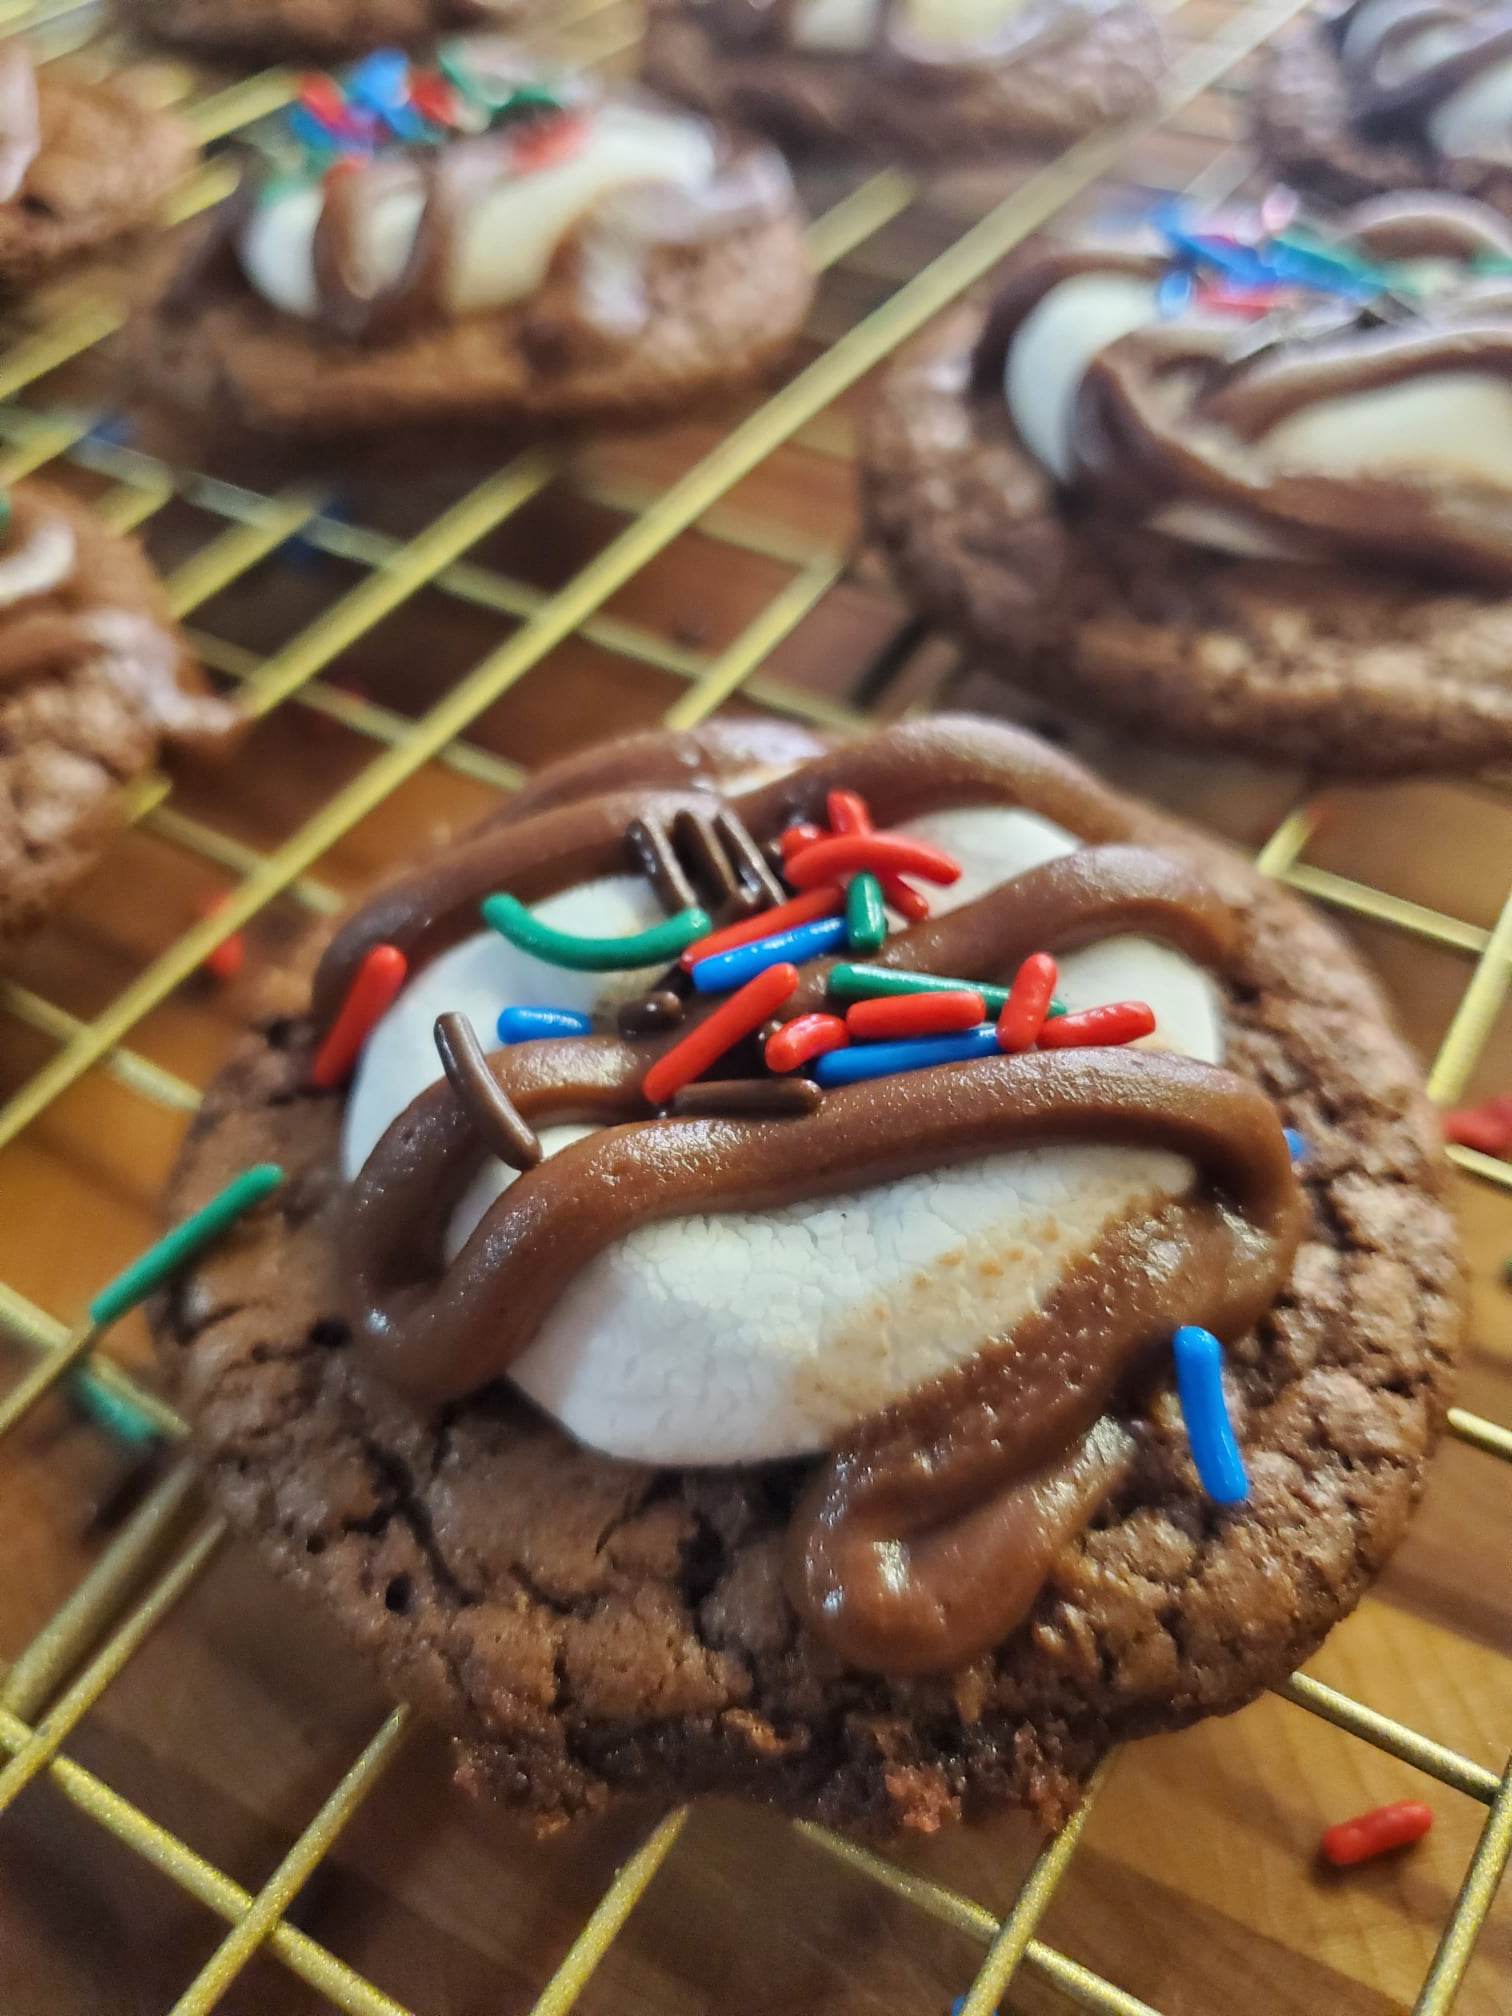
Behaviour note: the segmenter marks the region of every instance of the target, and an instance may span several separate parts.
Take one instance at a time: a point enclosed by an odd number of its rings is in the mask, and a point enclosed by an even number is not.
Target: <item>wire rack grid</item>
[[[1096,192],[1155,134],[1192,142],[1190,192],[1221,199],[1246,176],[1223,108],[1253,51],[1297,12],[1302,0],[1179,0],[1169,9],[1179,57],[1156,118],[1085,142],[954,212],[890,169],[830,189],[812,228],[816,262],[840,283],[801,365],[774,393],[661,481],[529,449],[397,530],[354,518],[320,482],[267,490],[165,462],[126,443],[72,378],[121,323],[121,292],[96,281],[68,285],[7,330],[0,354],[0,481],[45,469],[85,485],[111,524],[150,533],[186,512],[207,530],[167,574],[173,604],[205,659],[264,721],[290,709],[338,728],[358,755],[317,806],[269,845],[254,845],[154,775],[131,794],[135,830],[222,878],[221,907],[145,951],[118,989],[83,1012],[18,977],[0,978],[0,1022],[38,1062],[7,1077],[0,1115],[0,1180],[80,1081],[110,1083],[136,1112],[192,1114],[204,1072],[162,1061],[163,1043],[145,1039],[225,935],[273,914],[324,916],[344,900],[322,869],[392,798],[424,773],[485,793],[515,789],[525,770],[478,732],[508,695],[585,647],[653,682],[665,724],[692,726],[732,699],[819,727],[856,728],[895,691],[921,640],[913,625],[882,641],[845,696],[765,668],[858,572],[858,556],[758,507],[762,469],[787,445],[844,470],[851,446],[846,394],[925,322],[984,276],[1027,233]],[[175,1457],[6,1670],[0,1689],[0,1814],[42,1773],[64,1799],[227,1925],[225,1937],[173,2006],[177,2016],[214,2008],[256,1954],[268,1954],[332,2006],[368,2016],[406,2016],[401,2004],[289,1920],[289,1908],[408,1739],[410,1711],[389,1712],[259,1890],[250,1891],[66,1753],[78,1725],[217,1555],[225,1525],[198,1510],[189,1460]],[[1306,859],[1322,806],[1306,795],[1277,821],[1259,851],[1260,867],[1341,912],[1454,955],[1468,969],[1429,1072],[1432,1096],[1452,1103],[1469,1083],[1512,990],[1512,885],[1489,924],[1411,900]],[[1072,1823],[1040,1852],[1005,1915],[821,1827],[799,1825],[803,1838],[985,1949],[963,2016],[988,2016],[1023,1967],[1075,2006],[1118,2016],[1157,2016],[1150,2005],[1036,1936],[1100,1789],[1096,1781]],[[1288,1701],[1485,1806],[1486,1818],[1414,2007],[1430,2016],[1451,2008],[1512,1848],[1512,1773],[1505,1775],[1301,1673],[1280,1690]],[[184,1423],[86,1324],[72,1325],[20,1286],[0,1277],[0,1331],[31,1359],[0,1402],[0,1436],[16,1429],[61,1381],[106,1429],[171,1446]],[[412,711],[356,692],[340,677],[342,655],[427,596],[504,632],[430,703]],[[626,596],[687,536],[765,584],[748,617],[715,647],[664,635]],[[665,1817],[621,1866],[533,2006],[539,2016],[570,2010],[684,1831],[686,1812]],[[341,572],[342,590],[274,644],[241,642],[215,614],[292,545]],[[559,491],[610,529],[596,549],[553,584],[479,555]],[[0,33],[24,27],[45,59],[66,56],[108,71],[124,53],[90,8],[64,0],[0,0]],[[293,80],[275,72],[212,89],[186,71],[160,66],[162,97],[181,102],[208,144],[286,103]],[[589,62],[611,62],[636,41],[636,23],[615,0],[588,0],[555,14],[547,44]],[[1512,1463],[1512,1430],[1457,1408],[1450,1433],[1490,1460]],[[181,220],[223,194],[228,172],[212,155],[169,208]],[[1459,1169],[1505,1194],[1512,1188],[1508,1164],[1455,1148]],[[906,231],[922,216],[933,233],[928,256],[915,264]],[[902,253],[878,254],[902,230]]]

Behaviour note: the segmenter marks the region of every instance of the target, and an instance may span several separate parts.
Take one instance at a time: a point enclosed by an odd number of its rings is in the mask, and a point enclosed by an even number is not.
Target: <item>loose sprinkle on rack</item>
[[[1433,1827],[1434,1813],[1424,1801],[1406,1800],[1384,1805],[1347,1821],[1334,1824],[1323,1832],[1318,1846],[1321,1857],[1334,1867],[1350,1867],[1421,1840]]]
[[[263,1163],[248,1168],[203,1206],[158,1240],[103,1288],[88,1305],[89,1320],[98,1327],[112,1323],[164,1285],[174,1273],[285,1182],[283,1169],[277,1164]]]

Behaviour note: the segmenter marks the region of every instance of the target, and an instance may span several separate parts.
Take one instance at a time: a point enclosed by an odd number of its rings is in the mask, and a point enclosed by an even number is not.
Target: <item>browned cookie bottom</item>
[[[527,11],[526,0],[114,0],[115,12],[123,24],[152,39],[208,55],[274,61],[295,55],[332,60],[388,45],[409,45],[441,32],[490,26],[514,26]]]
[[[733,230],[709,244],[655,249],[647,259],[645,323],[632,334],[610,334],[587,323],[569,262],[517,308],[457,318],[398,341],[366,345],[332,338],[263,303],[246,284],[213,283],[182,307],[169,296],[139,316],[130,339],[136,377],[150,397],[171,407],[249,431],[317,439],[466,416],[517,422],[537,429],[595,419],[631,423],[716,404],[761,378],[791,346],[808,307],[814,281],[797,208],[790,213]]]
[[[996,64],[949,66],[899,62],[888,67],[845,56],[812,56],[788,50],[733,52],[720,46],[687,6],[671,1],[652,10],[642,68],[647,82],[719,119],[764,130],[789,143],[904,155],[919,160],[946,159],[994,151],[1053,147],[1151,106],[1168,59],[1157,19],[1142,0],[1117,0],[1085,31]]]
[[[1082,514],[1064,499],[1017,437],[1001,391],[972,388],[969,359],[983,320],[980,308],[965,308],[935,327],[890,372],[868,418],[861,467],[868,522],[906,590],[925,612],[982,654],[987,667],[1064,707],[1119,722],[1155,740],[1362,775],[1481,769],[1512,758],[1512,598],[1487,590],[1437,588],[1361,569],[1227,558]]]
[[[27,283],[87,251],[117,239],[149,223],[175,182],[189,171],[196,153],[192,133],[177,115],[139,103],[124,83],[92,81],[49,68],[38,77],[39,149],[16,200],[0,204],[0,283]]]
[[[94,865],[120,824],[125,788],[151,765],[160,748],[214,746],[232,730],[236,718],[232,708],[212,699],[178,634],[161,587],[135,542],[111,533],[85,506],[45,483],[25,483],[14,492],[18,529],[35,515],[64,519],[78,544],[72,577],[55,591],[0,608],[0,942],[35,923]],[[77,650],[68,638],[72,619],[106,613],[146,620],[162,634],[164,652],[174,664],[173,722],[165,721],[161,683],[139,675],[106,649]]]
[[[1512,169],[1485,161],[1451,162],[1409,145],[1378,145],[1362,138],[1351,125],[1345,79],[1331,40],[1317,24],[1307,24],[1270,49],[1249,101],[1255,143],[1268,169],[1311,194],[1344,204],[1406,188],[1441,187],[1482,200],[1512,217]]]
[[[779,1567],[786,1527],[811,1464],[657,1471],[582,1450],[504,1383],[422,1420],[368,1373],[348,1327],[336,1235],[341,1097],[303,1090],[312,1044],[306,980],[290,975],[272,1012],[211,1090],[187,1144],[169,1208],[187,1212],[254,1160],[278,1160],[290,1179],[274,1200],[182,1279],[157,1312],[158,1340],[220,1500],[278,1569],[341,1622],[357,1652],[452,1736],[461,1780],[550,1828],[630,1794],[674,1802],[704,1790],[736,1791],[833,1822],[929,1831],[950,1819],[1018,1802],[1055,1825],[1108,1744],[1239,1706],[1310,1653],[1399,1539],[1443,1415],[1461,1315],[1454,1229],[1438,1188],[1436,1128],[1369,981],[1331,930],[1221,847],[1108,793],[1100,831],[1149,843],[1197,864],[1240,914],[1243,952],[1231,997],[1229,1063],[1264,1086],[1310,1146],[1303,1176],[1315,1209],[1287,1290],[1264,1325],[1229,1351],[1232,1401],[1253,1484],[1249,1503],[1225,1512],[1201,1493],[1170,1390],[1139,1419],[1134,1473],[1056,1568],[1027,1625],[994,1654],[953,1675],[901,1681],[846,1670],[800,1627],[784,1595]],[[599,764],[541,789],[537,805],[610,780]],[[613,781],[632,783],[653,737],[625,749]]]

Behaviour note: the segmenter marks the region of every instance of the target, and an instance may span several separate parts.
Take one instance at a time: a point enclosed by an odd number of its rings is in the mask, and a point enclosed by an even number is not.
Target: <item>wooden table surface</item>
[[[1129,1749],[1117,1759],[1040,1935],[1171,2016],[1379,2016],[1411,2006],[1484,1819],[1484,1807],[1284,1700],[1269,1697],[1237,1716]],[[244,1547],[225,1541],[68,1738],[65,1753],[250,1891],[262,1884],[387,1711],[318,1615],[291,1605]],[[47,930],[7,955],[0,1004],[0,1098],[24,1087],[70,1026],[105,1009],[235,876],[203,854],[203,833],[266,853],[372,759],[374,744],[338,710],[351,695],[416,718],[511,629],[508,617],[427,588],[340,653],[322,682],[264,717],[226,775],[183,779],[168,810],[202,827],[139,824]],[[943,2016],[979,1964],[981,1941],[882,1888],[770,1814],[717,1802],[699,1808],[581,1998],[592,2016]],[[419,2016],[506,2016],[529,2009],[618,1867],[656,1819],[633,1811],[541,1846],[451,1792],[441,1744],[417,1728],[295,1902],[289,1918]],[[1425,1065],[1435,1057],[1512,886],[1512,799],[1503,780],[1313,789],[1302,777],[1160,755],[1061,721],[1045,722],[1112,773],[1257,850],[1299,803],[1317,812],[1299,874],[1330,893],[1363,889],[1455,921],[1435,936],[1345,910],[1341,923],[1379,970]],[[1498,1772],[1512,1743],[1512,1470],[1457,1442],[1441,1451],[1420,1516],[1393,1564],[1307,1672]],[[224,1934],[223,1922],[67,1801],[42,1776],[0,1821],[0,2009],[8,2016],[121,2016],[169,2009]],[[156,1200],[186,1116],[96,1067],[0,1154],[0,1284],[62,1323],[159,1229]],[[682,534],[624,583],[603,612],[683,653],[719,653],[764,609],[811,550],[851,550],[850,394],[808,435],[767,455],[727,500],[734,521]],[[0,1449],[0,1656],[19,1654],[177,1460],[173,1448],[128,1451],[55,1394]],[[997,679],[910,633],[878,674],[907,619],[866,554],[853,552],[846,573],[781,640],[764,671],[792,691],[846,703],[867,692],[883,716],[949,699],[1036,718]],[[548,593],[598,552],[632,506],[707,453],[718,431],[688,428],[589,448],[468,556]],[[685,677],[628,656],[612,627],[564,642],[474,725],[472,745],[520,767],[653,720],[688,691]],[[193,615],[231,669],[280,651],[366,579],[349,561],[295,549],[237,579]],[[955,178],[857,249],[827,277],[803,358],[815,355],[1008,186],[1002,175]],[[231,1042],[260,969],[287,949],[309,913],[281,896],[252,925],[244,980],[179,986],[130,1034],[139,1054],[199,1088]],[[1455,1175],[1475,1300],[1460,1397],[1467,1409],[1512,1424],[1511,1191]],[[338,894],[489,805],[494,785],[431,762],[325,852],[312,872]],[[1213,92],[1125,151],[1120,180],[1075,196],[1072,211],[1185,184],[1217,159],[1220,186],[1234,182],[1235,97]],[[897,1849],[894,1859],[998,1913],[1010,1907],[1037,1843],[1012,1819]],[[1319,1830],[1365,1807],[1409,1795],[1432,1800],[1435,1831],[1411,1854],[1340,1875],[1315,1866]],[[356,521],[410,539],[469,479],[452,464],[344,490]],[[1488,1924],[1456,2007],[1472,2016],[1512,2010],[1512,1917],[1504,1900]],[[220,2006],[276,2016],[329,2006],[272,1957],[256,1957]],[[170,573],[225,530],[212,511],[178,497],[147,519],[150,549]],[[1465,1096],[1512,1089],[1512,1015],[1503,985]],[[32,410],[109,394],[108,358],[41,383]],[[1177,19],[1184,47],[1243,23],[1244,8],[1192,0]],[[1004,2006],[1033,2013],[1072,2006],[1028,1966]],[[110,1335],[112,1353],[147,1368],[145,1336],[133,1320]],[[118,510],[115,467],[70,479]],[[32,1360],[0,1326],[0,1375],[18,1377]]]

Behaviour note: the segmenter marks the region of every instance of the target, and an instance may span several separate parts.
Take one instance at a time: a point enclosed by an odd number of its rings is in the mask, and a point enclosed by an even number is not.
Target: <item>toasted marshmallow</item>
[[[1159,1150],[1056,1144],[980,1157],[921,1175],[765,1211],[675,1217],[635,1229],[585,1267],[511,1371],[516,1384],[580,1441],[611,1456],[657,1464],[724,1464],[799,1456],[830,1448],[855,1422],[974,1355],[989,1340],[1010,1335],[1118,1220],[1185,1192],[1196,1178],[1184,1158]],[[369,1041],[347,1106],[342,1166],[353,1178],[385,1128],[439,1073],[431,1026],[447,1010],[467,1012],[486,1039],[504,1005],[547,1004],[601,1011],[643,990],[652,974],[587,975],[545,965],[489,932],[468,939],[421,970]],[[1191,960],[1148,940],[1122,934],[1070,953],[1061,963],[1060,994],[1072,1010],[1119,998],[1146,999],[1158,1019],[1154,1043],[1214,1063],[1222,1057],[1222,1019],[1214,983]],[[949,850],[963,865],[960,881],[932,895],[937,915],[1081,844],[1063,828],[1026,811],[982,807],[908,821],[907,833]],[[575,931],[617,933],[643,928],[660,914],[643,878],[614,877],[572,888],[536,906],[545,921]],[[454,1255],[516,1173],[490,1159],[454,1213],[446,1246]],[[564,1125],[541,1134],[548,1156],[592,1130]]]

